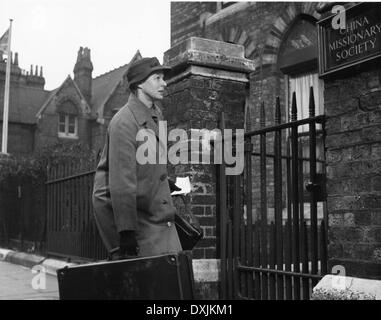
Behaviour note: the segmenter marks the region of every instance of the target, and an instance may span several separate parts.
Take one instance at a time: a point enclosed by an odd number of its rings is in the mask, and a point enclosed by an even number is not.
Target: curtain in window
[[[318,73],[307,73],[291,77],[289,77],[289,114],[291,114],[292,96],[294,90],[296,94],[297,110],[297,118],[298,120],[310,117],[309,116],[309,99],[310,87],[312,86],[314,91],[315,107],[315,116],[320,115],[324,113],[324,84],[322,80],[318,78]],[[298,140],[302,147],[302,152],[304,157],[309,157],[309,139],[308,136]],[[321,136],[316,138],[317,148],[316,153],[318,159],[323,157],[323,143]],[[309,132],[309,125],[298,126],[298,131],[300,134]],[[303,168],[305,174],[309,174],[309,163],[304,161]],[[317,163],[317,172],[321,172],[322,168],[321,164]],[[316,129],[318,130],[322,128],[320,124],[316,124]]]
[[[310,117],[309,116],[309,99],[310,87],[312,86],[314,90],[315,106],[315,115],[319,115],[323,114],[323,102],[324,104],[323,95],[324,86],[322,80],[318,78],[318,73],[308,73],[292,77],[289,77],[289,104],[290,108],[289,112],[291,113],[292,97],[294,90],[296,94],[297,110],[297,118],[298,120]],[[308,125],[305,125],[300,128],[299,132],[304,132],[308,131]]]

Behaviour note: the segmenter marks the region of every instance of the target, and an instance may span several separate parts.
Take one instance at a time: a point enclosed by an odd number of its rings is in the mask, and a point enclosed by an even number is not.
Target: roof
[[[69,74],[67,77],[59,87],[51,91],[48,97],[44,102],[42,106],[40,107],[38,111],[34,116],[37,118],[39,118],[55,95],[57,94],[67,81],[70,81],[73,85],[77,92],[81,98],[81,100],[85,102],[86,106],[85,108],[89,110],[91,110],[91,109],[88,105],[82,93],[73,79],[72,79]]]
[[[139,49],[129,63],[119,67],[111,71],[101,75],[93,79],[92,84],[92,108],[99,118],[103,118],[103,113],[104,107],[106,103],[119,84],[122,80],[125,74],[126,74],[131,63],[137,60],[141,59],[141,55]]]
[[[122,81],[125,74],[126,74],[131,63],[141,58],[141,53],[140,55],[139,49],[129,63],[115,69],[111,71],[101,75],[93,79],[92,84],[92,108],[88,110],[93,110],[95,115],[100,118],[103,118],[103,114],[104,106],[121,81]],[[36,108],[33,117],[33,121],[40,116],[53,98],[59,91],[66,81],[72,81],[75,87],[85,102],[83,96],[75,82],[69,75],[63,82],[59,87],[47,93],[44,99],[40,103],[39,107]]]
[[[40,88],[38,88],[23,86],[12,87],[12,83],[10,89],[9,111],[9,115],[8,122],[17,122],[27,124],[32,124],[36,123],[35,115],[50,94],[50,91],[43,90]],[[2,121],[3,117],[4,95],[2,94],[0,97],[0,118]]]

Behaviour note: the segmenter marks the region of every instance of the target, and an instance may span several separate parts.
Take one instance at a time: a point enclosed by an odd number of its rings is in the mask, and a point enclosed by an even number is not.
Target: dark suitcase
[[[174,300],[189,300],[194,299],[194,281],[190,253],[185,252],[181,252],[177,254],[171,254],[126,260],[101,262],[67,267],[57,270],[58,283],[60,299],[65,300],[97,300],[101,299],[106,300],[134,299],[149,300],[153,299]]]

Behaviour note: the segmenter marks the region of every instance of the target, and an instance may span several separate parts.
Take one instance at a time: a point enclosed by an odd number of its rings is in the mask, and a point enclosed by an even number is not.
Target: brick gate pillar
[[[180,128],[186,131],[190,140],[192,129],[206,129],[210,130],[218,128],[218,118],[221,111],[225,111],[226,128],[237,129],[244,129],[246,100],[249,90],[249,73],[254,71],[254,62],[244,58],[244,46],[192,37],[171,48],[164,54],[164,63],[171,66],[172,70],[167,80],[168,92],[163,104],[163,112],[168,124],[168,131],[174,128]],[[190,209],[197,216],[204,231],[205,237],[193,251],[193,258],[199,258],[210,259],[217,258],[218,242],[217,237],[219,216],[216,210],[216,167],[212,164],[190,164],[190,152],[188,164],[168,165],[170,176],[189,176],[193,189],[190,195]],[[190,144],[187,145],[190,151]]]

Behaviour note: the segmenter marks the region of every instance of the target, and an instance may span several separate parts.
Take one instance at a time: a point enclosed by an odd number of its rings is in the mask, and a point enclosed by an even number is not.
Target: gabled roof
[[[133,62],[142,58],[139,49],[129,63],[122,66],[111,71],[101,75],[93,79],[92,86],[92,109],[97,117],[98,118],[103,118],[104,107],[107,102],[128,70],[129,67]]]
[[[23,86],[18,86],[14,87],[11,82],[10,92],[9,107],[9,113],[8,122],[15,122],[27,124],[32,124],[36,123],[35,115],[37,111],[48,97],[51,92],[40,89],[42,88],[38,88]],[[0,94],[0,118],[2,121],[3,117],[4,96]]]
[[[70,81],[73,85],[77,92],[81,98],[81,100],[85,103],[85,107],[90,113],[91,108],[90,107],[87,103],[82,93],[73,79],[72,79],[69,74],[67,77],[60,86],[52,91],[51,92],[49,96],[46,100],[42,106],[35,115],[36,118],[39,119],[41,115],[49,104],[55,95],[56,96],[67,81]]]

